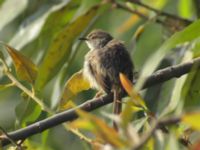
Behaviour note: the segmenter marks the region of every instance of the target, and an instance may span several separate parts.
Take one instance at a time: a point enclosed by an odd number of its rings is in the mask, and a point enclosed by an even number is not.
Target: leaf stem
[[[34,93],[33,93],[18,81],[10,72],[10,70],[9,72],[7,68],[4,72],[7,76],[13,83],[14,84],[23,91],[29,96],[38,104],[41,106],[42,110],[46,111],[47,112],[52,115],[53,114],[55,113],[47,106],[37,97],[36,97]]]

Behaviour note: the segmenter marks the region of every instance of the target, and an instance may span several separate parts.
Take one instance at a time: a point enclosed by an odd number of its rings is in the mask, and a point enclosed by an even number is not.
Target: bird
[[[91,87],[100,91],[102,91],[106,93],[107,94],[113,93],[114,95],[114,106],[113,108],[114,114],[119,115],[121,112],[122,106],[121,101],[122,97],[126,95],[126,93],[120,81],[119,73],[123,73],[131,82],[133,79],[133,74],[134,66],[130,56],[123,42],[114,38],[107,32],[103,30],[99,29],[95,29],[89,33],[86,37],[82,37],[78,39],[83,40],[84,40],[89,48],[90,49],[86,55],[85,56],[83,68],[83,75],[85,79],[89,81]],[[117,128],[115,122],[114,124],[115,128]]]

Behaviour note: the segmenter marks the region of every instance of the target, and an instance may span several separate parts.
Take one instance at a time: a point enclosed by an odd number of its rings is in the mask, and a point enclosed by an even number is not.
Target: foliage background
[[[155,53],[162,44],[173,34],[179,30],[171,30],[177,21],[172,21],[167,27],[155,22],[155,18],[160,17],[156,13],[122,0],[117,0],[121,4],[126,4],[130,7],[139,11],[150,17],[150,20],[146,20],[124,9],[118,9],[115,5],[103,6],[97,14],[91,17],[91,22],[87,25],[83,25],[86,20],[82,20],[71,32],[65,33],[67,36],[76,34],[74,41],[71,36],[68,41],[62,41],[62,45],[67,45],[65,58],[58,65],[61,69],[52,71],[52,79],[39,88],[39,96],[52,108],[56,108],[65,83],[70,76],[81,69],[83,65],[84,57],[88,50],[85,44],[78,41],[78,37],[84,35],[94,28],[99,28],[107,31],[117,38],[125,42],[133,60],[137,71],[143,70],[144,65],[148,58]],[[43,63],[44,58],[50,48],[56,46],[52,41],[60,33],[64,33],[65,27],[74,25],[69,23],[77,20],[76,19],[87,11],[93,6],[102,2],[101,0],[19,0],[0,0],[0,41],[3,41],[21,52],[39,66]],[[187,110],[195,109],[199,107],[199,90],[200,82],[198,82],[198,73],[191,75],[181,83],[174,79],[148,89],[142,92],[144,98],[150,110],[159,115],[163,113],[164,108],[169,107],[168,111],[173,110],[174,114]],[[25,100],[21,97],[21,92],[16,86],[0,90],[0,126],[7,131],[12,131],[28,124],[47,117],[47,113],[41,113],[41,108],[31,101]],[[34,148],[43,149],[91,149],[88,145],[78,137],[65,129],[60,125],[41,134],[30,137],[28,145],[30,150],[32,145]],[[159,10],[173,14],[189,20],[194,20],[198,19],[200,2],[197,0],[145,0],[141,2]],[[199,55],[199,42],[196,40],[188,45],[176,48],[171,51],[165,57],[160,64],[158,68],[163,68],[172,65],[178,64],[184,60],[189,60]],[[92,98],[95,92],[91,90],[80,93],[75,99],[76,104],[82,103],[86,100]],[[112,109],[110,105],[94,112],[94,113],[103,118],[102,111],[110,113]],[[13,74],[15,74],[13,65],[10,58],[2,46],[1,49],[6,57],[6,61],[12,69]],[[2,72],[0,81],[2,85],[9,82]],[[56,54],[48,63],[54,62],[55,60],[60,59]],[[169,143],[173,141],[174,136],[170,135],[168,139]],[[149,63],[149,67],[155,67],[153,63]],[[22,81],[25,86],[29,87],[26,82]],[[168,22],[167,18],[161,17],[166,22]],[[112,123],[106,117],[107,123]],[[81,34],[75,32],[79,29]],[[184,103],[187,107],[183,107]],[[142,30],[137,30],[142,27]],[[58,54],[60,49],[57,49]]]

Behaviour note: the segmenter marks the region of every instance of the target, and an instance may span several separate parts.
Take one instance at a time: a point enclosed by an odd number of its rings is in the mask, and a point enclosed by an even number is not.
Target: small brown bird
[[[102,90],[108,94],[112,92],[114,93],[114,113],[118,115],[121,111],[121,102],[120,102],[122,95],[123,97],[126,93],[122,86],[119,78],[119,74],[120,72],[124,74],[128,77],[128,79],[132,81],[133,77],[133,71],[134,67],[129,54],[124,45],[121,41],[114,39],[113,38],[110,34],[102,30],[97,29],[88,34],[88,36],[84,38],[80,38],[80,40],[85,40],[90,50],[86,55],[85,57],[84,68],[83,70],[85,78],[90,82],[91,86],[98,90]]]

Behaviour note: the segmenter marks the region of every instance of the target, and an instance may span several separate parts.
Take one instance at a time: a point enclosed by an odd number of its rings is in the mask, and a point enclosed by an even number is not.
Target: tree
[[[199,146],[199,135],[198,137],[200,115],[199,109],[199,68],[200,64],[199,51],[199,37],[200,33],[199,9],[197,0],[190,1],[182,0],[178,1],[150,0],[145,1],[133,0],[92,0],[73,0],[65,1],[57,0],[53,1],[21,0],[19,4],[16,0],[0,0],[0,15],[2,19],[0,27],[1,49],[1,82],[0,105],[1,109],[0,118],[0,126],[2,147],[21,149],[73,149],[103,149],[107,148],[118,149],[122,148],[127,149],[175,149],[190,148],[196,150]],[[83,64],[84,56],[88,49],[78,38],[84,36],[94,28],[100,28],[109,32],[116,38],[124,41],[130,53],[138,74],[138,79],[133,83],[121,74],[120,79],[129,96],[123,99],[123,110],[120,116],[114,116],[110,105],[105,105],[112,103],[113,95],[107,95],[89,100],[93,97],[95,92],[91,90],[89,84],[82,76],[81,68]],[[120,131],[115,131],[111,125],[114,119],[118,124]]]

